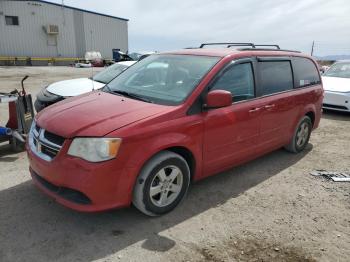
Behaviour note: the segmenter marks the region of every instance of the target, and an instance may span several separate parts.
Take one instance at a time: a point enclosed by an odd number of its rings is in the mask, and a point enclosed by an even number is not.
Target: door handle
[[[254,108],[248,111],[250,112],[248,113],[252,113],[260,111],[262,108],[263,107],[257,107],[255,108]]]
[[[275,107],[275,104],[268,104],[270,105],[265,105],[264,108],[267,109],[271,109]]]

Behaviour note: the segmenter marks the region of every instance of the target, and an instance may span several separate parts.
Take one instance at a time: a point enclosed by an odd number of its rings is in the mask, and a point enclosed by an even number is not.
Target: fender
[[[146,162],[159,152],[173,147],[181,147],[186,149],[191,152],[194,158],[196,164],[196,168],[195,173],[193,177],[195,178],[199,177],[202,171],[202,138],[200,134],[197,139],[193,139],[193,137],[180,133],[173,133],[168,133],[155,137],[151,137],[141,143],[147,145],[147,147],[140,147],[144,150],[132,150],[134,151],[126,164],[126,167],[132,167],[137,169],[139,173]]]
[[[181,147],[185,148],[192,153],[196,164],[195,173],[193,176],[193,180],[198,180],[202,173],[202,137],[198,135],[199,139],[195,141],[189,136],[185,135],[181,133],[169,133],[154,137],[150,137],[142,142],[145,146],[137,145],[137,141],[134,146],[129,144],[128,153],[131,157],[127,158],[126,169],[132,170],[131,178],[128,179],[128,185],[125,186],[130,190],[127,197],[129,205],[132,200],[132,194],[137,178],[145,164],[155,155],[161,151],[168,149],[172,147]],[[144,150],[136,150],[141,147]]]

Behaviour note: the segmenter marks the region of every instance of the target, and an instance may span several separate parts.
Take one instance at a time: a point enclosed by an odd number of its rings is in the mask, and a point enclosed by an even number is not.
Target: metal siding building
[[[42,1],[30,1],[0,0],[0,56],[17,56],[40,57],[84,57],[85,51],[97,51],[101,52],[103,58],[112,58],[112,49],[118,48],[125,53],[128,49],[128,19],[110,16],[80,9]],[[48,34],[46,28],[50,25],[58,26],[58,34]],[[8,25],[9,16],[18,17],[18,25]]]

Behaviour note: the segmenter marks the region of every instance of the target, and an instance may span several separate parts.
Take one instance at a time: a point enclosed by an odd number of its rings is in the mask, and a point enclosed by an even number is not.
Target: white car
[[[350,61],[341,61],[335,63],[324,73],[322,77],[323,85],[325,91],[324,95],[323,108],[327,109],[348,112],[350,112]]]
[[[139,52],[134,52],[130,54],[129,53],[129,57],[133,59],[134,60],[138,61],[142,60],[147,57],[151,55],[157,53],[153,51],[141,51]]]
[[[108,83],[122,72],[127,68],[137,62],[135,61],[125,61],[116,63],[108,67],[91,78],[81,78],[61,81],[53,83],[42,89],[37,96],[36,100],[34,104],[37,113],[46,107],[64,99],[70,97],[76,96],[95,90],[101,89]]]

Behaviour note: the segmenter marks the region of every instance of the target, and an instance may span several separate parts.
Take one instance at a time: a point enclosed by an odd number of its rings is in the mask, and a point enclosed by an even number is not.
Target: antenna
[[[312,44],[311,52],[311,56],[313,56],[314,51],[314,47],[315,41],[313,41]]]
[[[93,69],[93,65],[90,61],[91,67],[91,79],[92,87],[92,91],[95,90],[94,85],[93,75],[94,75]],[[92,45],[93,47],[93,32],[94,31],[90,30],[91,38],[91,51],[93,50]]]
[[[92,90],[95,90],[94,86],[94,82],[93,78],[94,74],[93,69],[93,64],[91,64],[91,76],[92,86]]]

